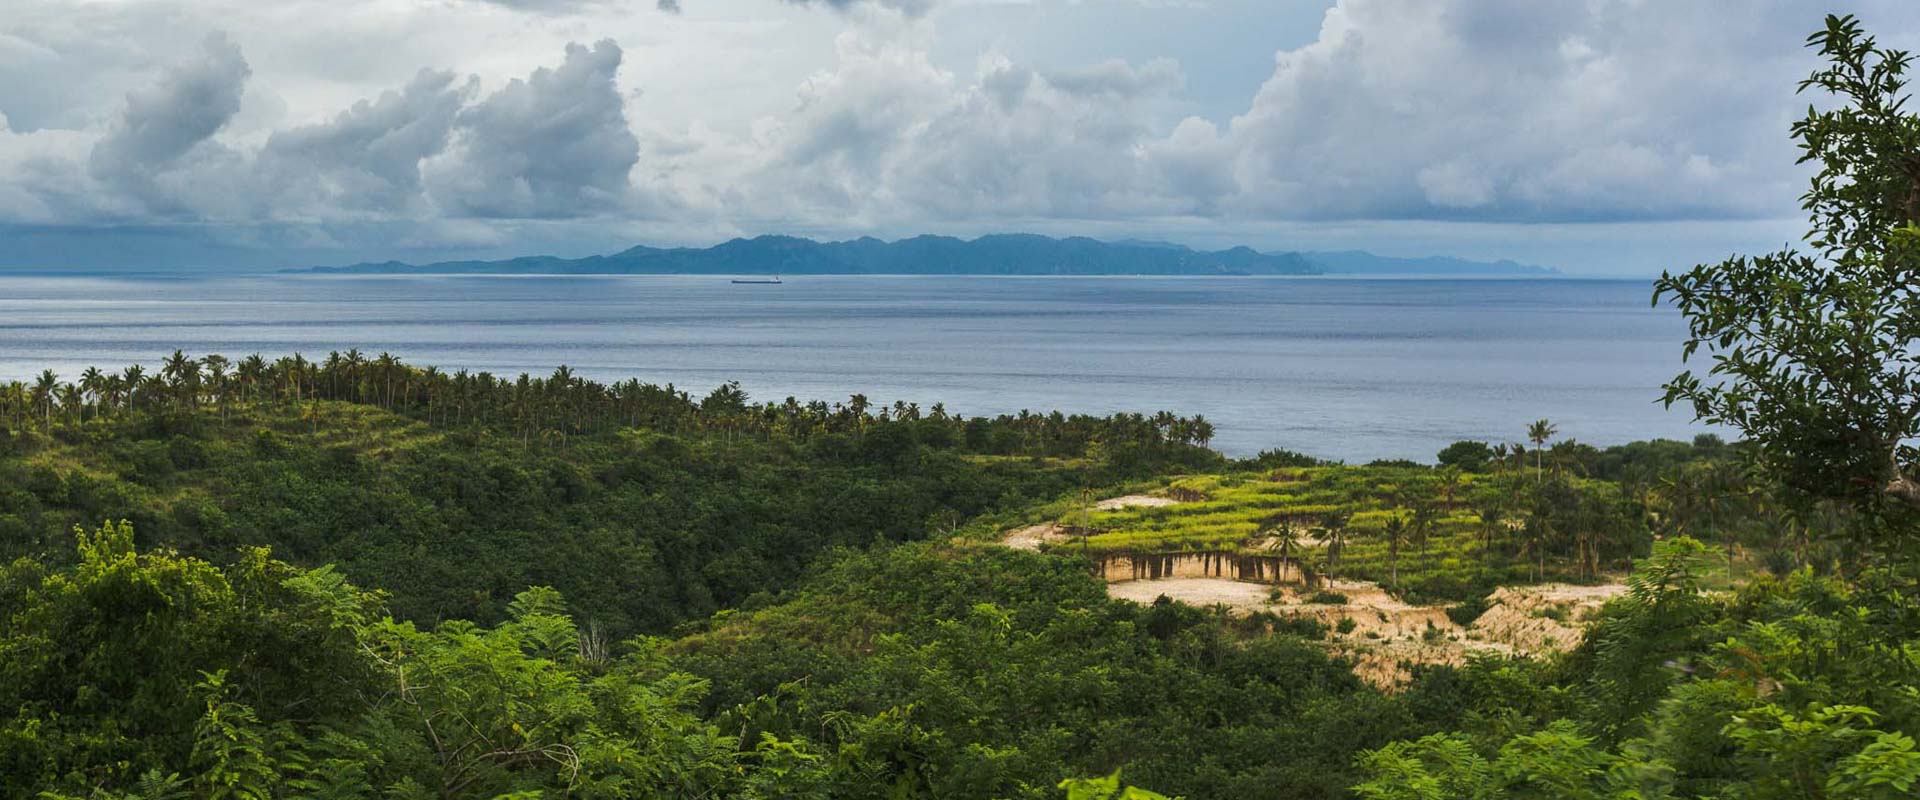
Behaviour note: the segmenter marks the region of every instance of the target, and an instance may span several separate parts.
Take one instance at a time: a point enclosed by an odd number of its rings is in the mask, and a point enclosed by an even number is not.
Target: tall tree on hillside
[[[83,391],[74,383],[66,383],[60,385],[57,393],[64,420],[69,425],[77,424],[84,405]]]
[[[1739,256],[1659,278],[1653,303],[1669,301],[1685,316],[1691,332],[1682,352],[1687,359],[1704,349],[1713,363],[1704,376],[1685,371],[1667,384],[1664,400],[1689,404],[1699,420],[1736,427],[1761,448],[1764,463],[1802,506],[1823,498],[1842,499],[1870,514],[1899,522],[1891,530],[1911,533],[1920,509],[1920,481],[1914,477],[1920,451],[1913,444],[1920,432],[1920,248],[1920,117],[1907,108],[1905,83],[1910,54],[1880,47],[1851,16],[1833,16],[1807,42],[1829,60],[1799,87],[1819,90],[1841,101],[1829,110],[1813,106],[1791,129],[1806,161],[1819,167],[1801,201],[1813,224],[1804,246],[1758,256]]]
[[[229,359],[219,354],[210,354],[202,358],[202,363],[206,369],[207,383],[212,401],[216,404],[224,419],[228,400],[228,369],[231,363]]]
[[[1428,565],[1428,545],[1438,521],[1438,511],[1431,501],[1422,499],[1416,503],[1407,522],[1408,529],[1407,533],[1409,541],[1418,548],[1423,568]]]
[[[1456,495],[1464,483],[1463,471],[1460,467],[1452,465],[1445,465],[1439,471],[1439,487],[1445,506],[1450,509],[1454,508]]]
[[[1298,523],[1291,515],[1277,514],[1262,521],[1261,534],[1265,537],[1267,550],[1278,552],[1283,564],[1294,568],[1299,573],[1294,554],[1299,545],[1301,531]]]
[[[1543,460],[1544,454],[1544,445],[1557,434],[1557,427],[1547,419],[1542,418],[1529,424],[1527,434],[1529,440],[1533,442],[1536,465],[1536,483],[1540,480],[1544,470]]]
[[[177,349],[174,353],[163,361],[162,374],[166,379],[177,404],[189,407],[197,405],[200,363]]]
[[[97,407],[102,406],[108,387],[107,375],[96,367],[89,366],[82,374],[77,385],[82,393]]]
[[[1216,433],[1214,426],[1200,415],[1195,415],[1192,420],[1192,443],[1197,444],[1202,447],[1207,447]]]
[[[1544,576],[1546,549],[1558,532],[1551,515],[1538,509],[1528,515],[1518,533],[1522,542],[1521,555],[1532,557],[1533,580],[1538,583]]]
[[[1398,559],[1401,546],[1407,535],[1408,523],[1405,515],[1396,510],[1383,526],[1381,535],[1387,546],[1390,571],[1390,583],[1397,590],[1400,584],[1398,576]]]
[[[1481,557],[1483,563],[1487,562],[1493,550],[1496,538],[1506,530],[1506,516],[1505,509],[1496,498],[1489,498],[1476,503],[1474,509],[1480,533],[1482,538]]]
[[[32,402],[41,407],[46,431],[51,434],[51,426],[52,412],[55,402],[58,383],[58,376],[50,369],[43,371],[37,378],[31,389]]]
[[[1317,529],[1326,546],[1328,572],[1330,577],[1337,577],[1339,563],[1344,547],[1351,516],[1350,512],[1336,510],[1328,512],[1321,517]]]
[[[126,395],[124,402],[125,408],[130,411],[134,409],[144,385],[146,374],[144,368],[138,364],[127,366],[123,371],[121,376]]]
[[[12,381],[0,386],[0,414],[10,414],[13,427],[24,428],[26,416],[29,412],[28,393],[25,384],[18,381]]]
[[[268,366],[264,358],[258,352],[242,359],[236,366],[236,379],[239,383],[244,402],[250,405],[257,405],[259,401],[258,395],[259,389],[268,372]]]

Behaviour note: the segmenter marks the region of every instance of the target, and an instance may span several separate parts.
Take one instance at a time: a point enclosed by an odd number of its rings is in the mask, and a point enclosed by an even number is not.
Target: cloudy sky
[[[1886,44],[1920,45],[1920,20],[1902,0],[1706,2],[1679,0],[149,0],[7,0],[0,46],[0,268],[254,268],[354,262],[608,252],[634,244],[707,244],[732,236],[779,232],[825,237],[1009,231],[1171,239],[1189,244],[1514,258],[1585,273],[1636,275],[1788,242],[1803,229],[1794,202],[1804,184],[1786,128],[1807,103],[1792,87],[1815,63],[1800,43],[1830,9],[1857,12]]]

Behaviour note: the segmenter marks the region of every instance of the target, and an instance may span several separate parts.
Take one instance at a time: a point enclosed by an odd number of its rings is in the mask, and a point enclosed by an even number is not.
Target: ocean
[[[859,392],[878,402],[944,403],[953,413],[1169,411],[1203,415],[1217,426],[1216,448],[1235,456],[1278,447],[1356,463],[1385,457],[1425,460],[1454,440],[1522,441],[1528,421],[1550,417],[1564,436],[1599,445],[1658,437],[1687,438],[1702,430],[1684,409],[1662,409],[1659,385],[1677,373],[1684,323],[1672,310],[1651,308],[1646,281],[1535,279],[892,277],[789,277],[782,285],[733,285],[723,276],[331,276],[277,275],[248,277],[0,277],[0,380],[24,379],[50,368],[70,380],[89,364],[117,369],[136,362],[152,367],[177,347],[193,354],[322,356],[352,347],[446,369],[543,374],[564,363],[586,377],[672,383],[699,396],[724,381],[738,381],[755,400],[840,400]]]

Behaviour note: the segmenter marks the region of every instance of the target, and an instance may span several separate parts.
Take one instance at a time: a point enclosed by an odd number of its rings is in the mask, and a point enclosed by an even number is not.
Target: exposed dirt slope
[[[1409,678],[1412,664],[1461,664],[1474,652],[1539,655],[1569,649],[1579,643],[1583,625],[1603,603],[1624,589],[1618,584],[1594,586],[1551,585],[1503,588],[1488,597],[1492,607],[1470,625],[1462,627],[1448,618],[1445,607],[1412,605],[1398,600],[1372,582],[1335,581],[1324,591],[1345,596],[1345,604],[1307,602],[1317,595],[1290,588],[1216,578],[1182,577],[1162,580],[1109,583],[1110,596],[1148,604],[1161,596],[1198,606],[1224,605],[1233,613],[1269,612],[1282,615],[1313,617],[1329,627],[1329,645],[1356,660],[1356,672],[1374,684],[1389,688],[1403,685]]]

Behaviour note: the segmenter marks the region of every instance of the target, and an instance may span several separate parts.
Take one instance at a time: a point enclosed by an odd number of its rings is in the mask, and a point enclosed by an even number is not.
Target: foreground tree
[[[1838,97],[1838,108],[1810,111],[1792,130],[1806,161],[1820,166],[1802,200],[1813,224],[1804,247],[1699,266],[1658,280],[1654,303],[1669,299],[1687,318],[1691,331],[1683,352],[1689,360],[1704,348],[1713,363],[1704,376],[1685,371],[1666,386],[1665,402],[1690,404],[1701,421],[1732,426],[1760,446],[1767,464],[1800,499],[1839,498],[1881,515],[1920,509],[1920,483],[1912,476],[1920,453],[1909,442],[1920,433],[1920,354],[1913,346],[1920,333],[1920,184],[1920,119],[1904,106],[1908,53],[1879,47],[1852,17],[1828,17],[1825,28],[1808,39],[1831,63],[1800,84]]]

